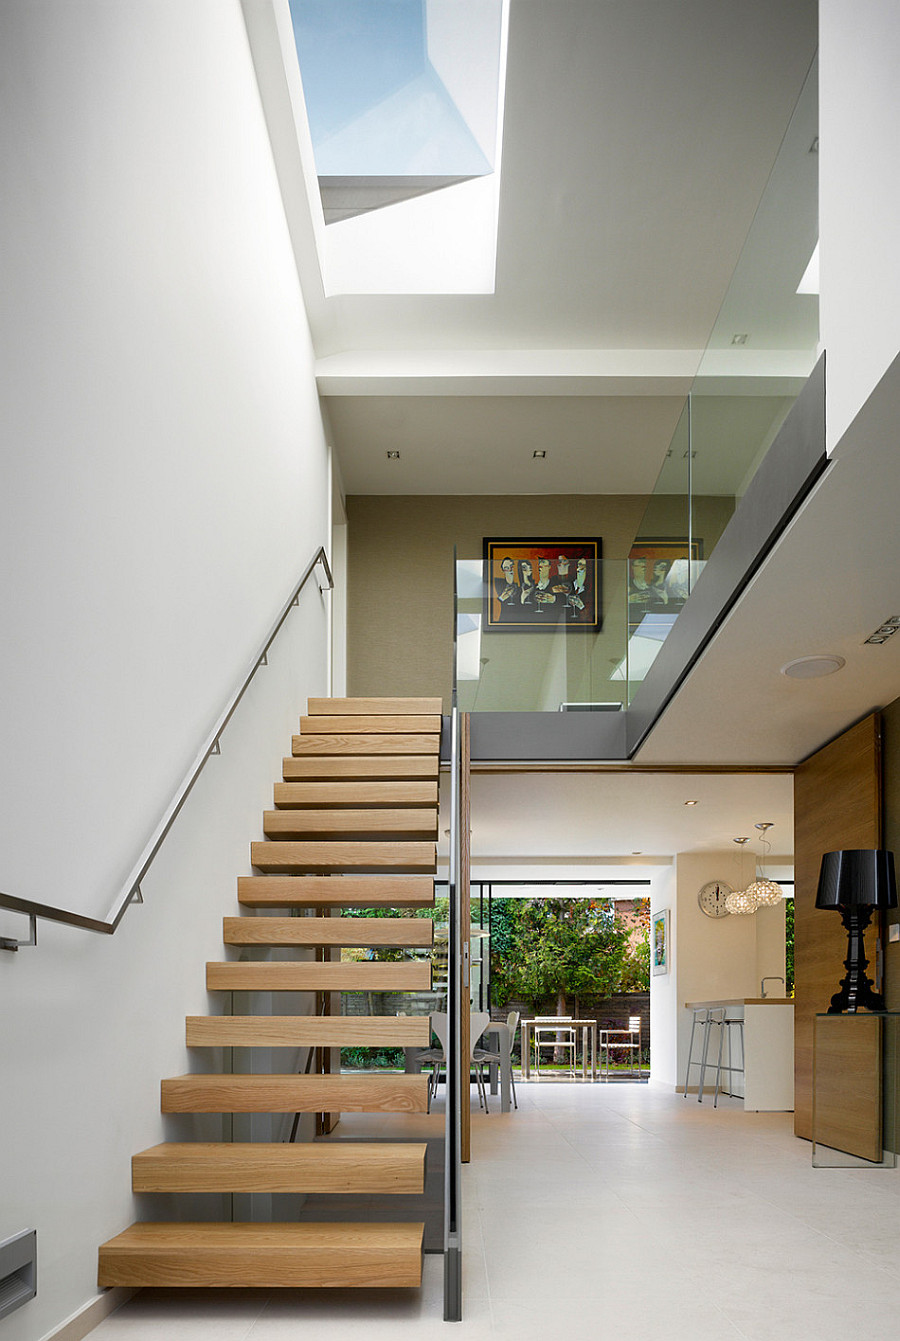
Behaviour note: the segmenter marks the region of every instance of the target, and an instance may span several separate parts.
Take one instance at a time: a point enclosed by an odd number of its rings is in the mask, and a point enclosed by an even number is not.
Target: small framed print
[[[484,631],[525,632],[552,629],[599,631],[602,625],[602,542],[600,538],[548,537],[550,538],[484,539],[484,610],[483,627]]]
[[[670,943],[670,909],[665,909],[651,916],[651,966],[653,975],[669,973]]]

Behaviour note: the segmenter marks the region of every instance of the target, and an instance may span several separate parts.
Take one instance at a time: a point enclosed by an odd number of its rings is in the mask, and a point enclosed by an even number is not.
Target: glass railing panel
[[[818,141],[817,66],[812,65],[778,153],[635,540],[630,556],[628,642],[629,699],[645,676],[674,621],[816,364],[819,338],[817,265],[818,211]]]
[[[575,563],[560,573],[558,553],[550,564],[543,595],[554,599],[541,602],[538,561],[504,555],[485,564],[483,558],[457,560],[457,693],[460,711],[497,712],[619,711],[627,701],[627,563],[623,560],[602,561],[597,571],[587,566],[581,579]],[[596,594],[601,626],[595,629],[582,623]],[[514,558],[513,566],[502,567],[506,557]]]

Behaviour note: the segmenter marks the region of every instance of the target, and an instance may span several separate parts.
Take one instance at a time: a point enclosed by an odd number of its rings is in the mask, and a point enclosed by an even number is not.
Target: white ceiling
[[[348,493],[645,492],[662,466],[679,406],[695,375],[751,372],[761,404],[744,409],[758,426],[779,413],[778,396],[804,378],[809,366],[792,351],[814,340],[815,301],[792,296],[816,238],[791,202],[791,191],[815,177],[814,118],[790,119],[816,51],[816,0],[678,0],[511,0],[496,292],[478,295],[324,296],[316,258],[313,222],[290,207],[301,191],[280,169],[339,466]],[[900,696],[900,636],[881,647],[862,647],[863,639],[888,615],[900,613],[894,574],[900,569],[893,432],[900,415],[900,388],[887,381],[877,406],[841,446],[835,465],[815,490],[640,751],[639,764],[794,764],[867,711]],[[662,854],[722,845],[759,818],[789,824],[784,778],[755,774],[747,796],[721,776],[702,777],[704,804],[679,815],[674,804],[684,780],[616,775],[555,778],[541,791],[558,838],[537,824],[529,779],[480,779],[475,848],[487,861],[517,853],[552,862],[544,846],[623,859],[636,849]],[[786,214],[763,207],[745,256],[747,275],[723,299],[787,129]],[[785,661],[815,652],[838,652],[848,666],[825,681],[789,681],[777,673]],[[736,484],[698,457],[697,473],[711,493]],[[708,406],[713,438],[728,431],[725,406]],[[780,287],[764,293],[755,277],[764,259]],[[749,332],[746,348],[729,347],[737,332]],[[549,451],[545,462],[531,461],[536,447]]]
[[[749,836],[747,848],[759,858],[763,853],[755,823],[770,821],[771,860],[765,865],[782,868],[793,863],[793,777],[788,773],[653,773],[633,769],[626,772],[474,773],[472,780],[472,863],[480,872],[530,870],[531,878],[654,879],[678,854],[733,851],[735,836]],[[442,786],[441,851],[446,852],[448,787]],[[747,856],[747,879],[752,878]]]
[[[536,448],[547,449],[552,492],[638,492],[651,487],[672,437],[673,399],[685,396],[702,356],[816,48],[816,0],[761,0],[750,6],[727,0],[637,0],[626,5],[614,0],[511,0],[496,279],[494,294],[325,297],[313,247],[299,249],[323,393],[326,397],[347,493],[505,493]],[[752,334],[743,358],[807,337],[813,304],[792,298],[775,329],[761,326],[758,285],[745,290],[746,310],[727,314]],[[815,238],[792,234],[780,217],[772,219],[788,273],[804,269]],[[387,446],[402,456],[385,471]],[[526,481],[515,492],[544,492]]]

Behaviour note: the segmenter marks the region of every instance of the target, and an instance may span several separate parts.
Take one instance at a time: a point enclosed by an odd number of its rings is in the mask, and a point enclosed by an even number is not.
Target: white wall
[[[678,947],[678,909],[676,871],[674,865],[655,880],[651,905],[650,1045],[650,1082],[672,1088],[676,1085],[678,1008],[677,987]],[[665,974],[653,974],[652,969],[652,919],[667,908],[670,913],[669,940],[669,971]]]
[[[820,160],[821,342],[827,352],[827,439],[831,452],[900,349],[900,258],[897,247],[897,221],[900,216],[900,175],[897,171],[896,127],[900,113],[897,72],[900,67],[900,9],[894,0],[859,0],[851,6],[844,0],[820,0]]]
[[[327,457],[312,379],[312,352],[238,0],[156,0],[148,6],[9,0],[0,15],[3,300],[2,417],[6,438],[0,494],[0,542],[5,579],[0,598],[6,655],[0,707],[0,889],[46,900],[49,877],[68,906],[101,915],[317,544],[328,542]],[[53,777],[53,820],[44,811]]]
[[[0,161],[3,184],[0,243],[4,264],[0,398],[5,435],[0,481],[1,611],[5,651],[0,699],[0,889],[103,916],[135,856],[312,553],[330,534],[327,455],[312,374],[312,351],[238,0],[156,0],[145,6],[59,0],[7,0],[0,14]],[[26,1227],[39,1230],[39,1295],[2,1323],[4,1341],[37,1341],[96,1294],[96,1246],[149,1208],[130,1194],[129,1156],[167,1135],[207,1128],[159,1116],[159,1078],[211,1064],[185,1054],[183,1016],[223,1009],[203,989],[203,961],[223,957],[220,914],[235,911],[235,889],[305,697],[325,692],[327,610],[312,582],[230,725],[144,884],[145,906],[130,909],[112,939],[42,923],[38,949],[0,955],[1,1151],[0,1240]]]

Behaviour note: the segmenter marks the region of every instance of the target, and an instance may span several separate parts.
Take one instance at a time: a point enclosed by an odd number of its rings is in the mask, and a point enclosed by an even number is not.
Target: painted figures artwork
[[[671,621],[683,607],[691,586],[702,568],[703,540],[647,538],[636,542],[629,554],[628,589],[628,616],[629,636],[640,628],[645,616],[669,616]]]
[[[484,540],[485,609],[483,626],[485,630],[529,631],[563,626],[567,629],[599,630],[602,622],[600,579],[601,539],[551,539]]]

